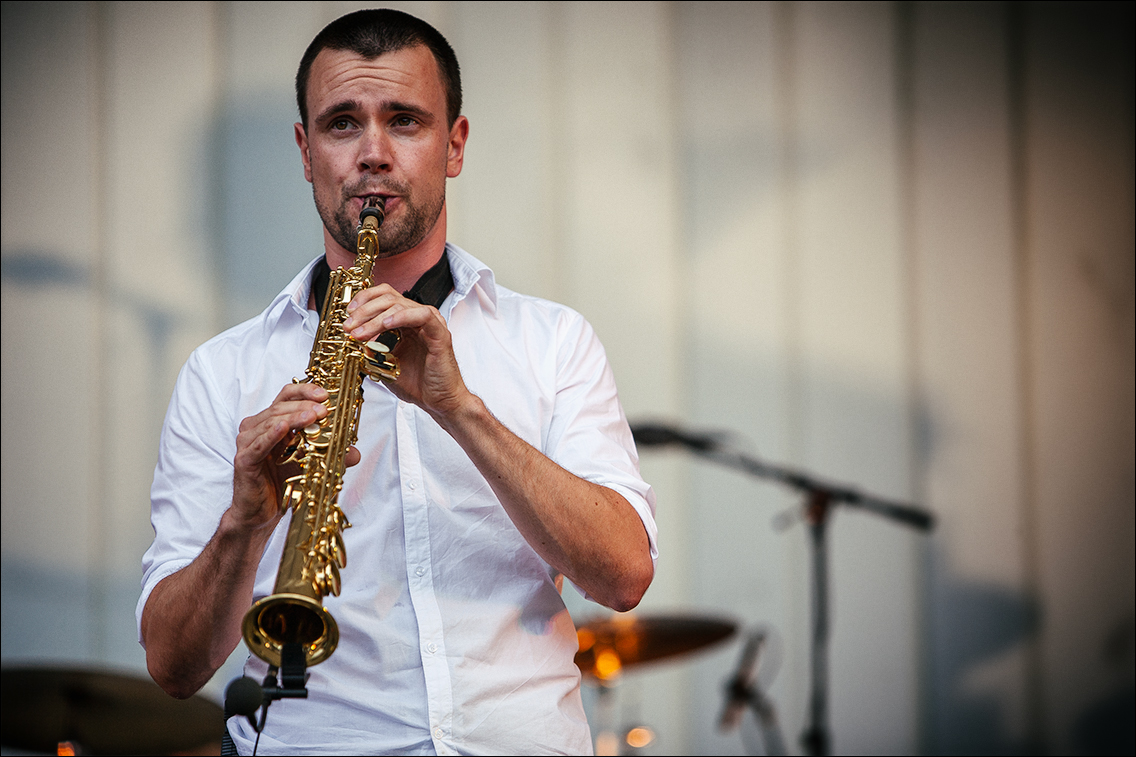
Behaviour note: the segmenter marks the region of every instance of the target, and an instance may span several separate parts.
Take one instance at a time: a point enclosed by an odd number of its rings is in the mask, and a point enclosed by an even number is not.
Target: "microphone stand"
[[[811,670],[809,720],[801,739],[802,745],[810,755],[829,755],[831,744],[828,722],[828,639],[829,635],[828,592],[827,522],[834,506],[838,504],[859,508],[923,531],[932,530],[935,516],[922,508],[869,495],[850,487],[824,482],[804,472],[783,466],[766,463],[755,457],[726,446],[724,433],[690,434],[669,426],[642,424],[631,428],[636,441],[645,446],[680,445],[702,457],[753,476],[787,485],[803,493],[806,498],[804,514],[809,530],[812,581],[810,665]]]
[[[787,754],[783,741],[774,704],[763,692],[759,682],[759,661],[767,641],[767,632],[759,630],[751,634],[744,648],[736,671],[725,687],[726,703],[719,721],[719,731],[726,732],[740,725],[745,707],[749,707],[757,718],[766,755],[778,756]]]

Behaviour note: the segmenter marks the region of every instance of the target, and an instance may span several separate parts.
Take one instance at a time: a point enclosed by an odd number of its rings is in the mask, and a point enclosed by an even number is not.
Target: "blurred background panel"
[[[1079,3],[419,3],[395,4],[435,24],[453,43],[462,65],[471,134],[463,176],[450,182],[451,239],[494,267],[503,285],[570,304],[589,318],[606,344],[628,416],[723,432],[747,452],[934,511],[939,521],[930,537],[867,513],[839,510],[830,523],[832,736],[837,753],[1132,752],[1136,629],[1136,368],[1132,5]],[[195,345],[258,312],[320,248],[321,233],[293,141],[295,65],[314,33],[358,3],[3,3],[2,349],[2,663],[101,666],[146,675],[134,622],[142,553],[149,544],[148,491],[162,419],[178,370]],[[809,562],[797,495],[671,451],[641,450],[643,472],[658,490],[661,556],[657,578],[637,612],[725,616],[776,632],[778,671],[764,679],[794,753],[808,708]],[[740,650],[736,640],[689,659],[628,670],[614,695],[620,725],[649,724],[658,736],[643,753],[743,754],[756,731],[717,732],[723,687]],[[205,691],[216,698],[244,659],[240,648]],[[566,590],[578,623],[604,614]]]

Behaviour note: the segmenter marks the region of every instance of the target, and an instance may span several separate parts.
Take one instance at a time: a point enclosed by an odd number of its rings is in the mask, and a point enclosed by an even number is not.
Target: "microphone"
[[[255,714],[264,702],[264,695],[263,688],[252,678],[245,676],[233,680],[226,688],[224,704],[224,716],[226,720],[236,715],[245,715],[256,729]]]
[[[743,650],[737,669],[732,677],[725,686],[726,700],[719,722],[719,730],[725,733],[739,726],[744,710],[754,698],[756,693],[753,687],[758,659],[766,638],[764,632],[760,631],[750,635]]]
[[[633,437],[637,445],[646,447],[655,446],[665,446],[675,444],[685,446],[698,451],[712,451],[720,447],[719,435],[693,434],[684,432],[677,428],[665,424],[647,423],[638,423],[631,426]]]

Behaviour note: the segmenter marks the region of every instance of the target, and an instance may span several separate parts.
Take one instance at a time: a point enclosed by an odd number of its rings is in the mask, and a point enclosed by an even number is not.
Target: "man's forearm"
[[[637,605],[654,576],[647,533],[637,513],[623,497],[611,489],[588,482],[562,468],[502,425],[474,394],[469,401],[445,418],[436,418],[464,450],[492,488],[519,531],[542,558],[596,600],[613,609],[625,611]]]
[[[252,532],[235,527],[227,511],[216,532],[198,557],[188,566],[162,580],[152,591],[143,610],[141,629],[150,675],[168,693],[181,699],[197,692],[224,662],[241,639],[241,621],[251,602],[257,567],[272,529],[263,529]]]

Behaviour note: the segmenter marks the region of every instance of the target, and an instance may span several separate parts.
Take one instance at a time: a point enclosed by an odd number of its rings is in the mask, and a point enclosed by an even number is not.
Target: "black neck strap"
[[[448,252],[444,250],[438,262],[422,275],[416,283],[402,295],[416,302],[439,308],[454,286],[452,274],[448,259]],[[330,282],[330,268],[325,256],[318,261],[312,273],[312,289],[317,310],[321,312]]]

